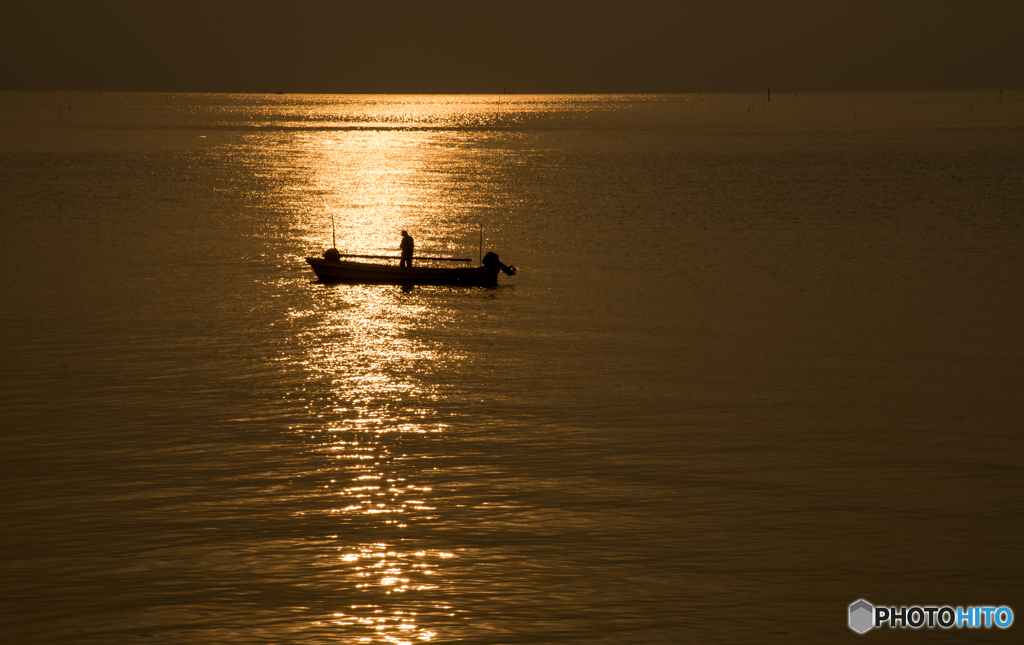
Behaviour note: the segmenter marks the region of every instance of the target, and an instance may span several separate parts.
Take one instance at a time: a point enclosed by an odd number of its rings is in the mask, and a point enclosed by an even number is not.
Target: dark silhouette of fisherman
[[[404,230],[401,232],[402,236],[402,240],[400,246],[401,251],[400,268],[405,267],[411,268],[412,264],[414,249],[414,239]]]

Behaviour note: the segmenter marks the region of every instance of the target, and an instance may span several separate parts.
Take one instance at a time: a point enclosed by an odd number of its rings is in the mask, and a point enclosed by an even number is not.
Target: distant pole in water
[[[770,88],[768,88],[767,95],[767,102],[770,102]]]

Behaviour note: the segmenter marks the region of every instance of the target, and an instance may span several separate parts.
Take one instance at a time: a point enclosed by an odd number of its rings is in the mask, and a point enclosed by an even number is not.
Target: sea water
[[[1024,610],[1021,586],[1024,257],[1024,94],[1011,92],[624,96],[372,96],[142,94],[3,91],[0,95],[0,476],[1,640],[12,643],[541,643],[824,642],[847,634],[847,605],[861,597],[877,604],[1003,604]],[[401,229],[411,232],[419,254],[471,258],[491,250],[520,270],[493,289],[319,284],[303,260],[335,244],[343,253],[397,255]]]

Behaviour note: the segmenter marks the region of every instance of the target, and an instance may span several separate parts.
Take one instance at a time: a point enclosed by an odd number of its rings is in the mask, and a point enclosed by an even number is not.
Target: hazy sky
[[[1024,0],[825,0],[533,1],[335,1],[188,0],[177,2],[58,0],[7,1],[0,10],[0,88],[90,90],[478,93],[515,92],[654,92],[914,89],[1024,88]]]

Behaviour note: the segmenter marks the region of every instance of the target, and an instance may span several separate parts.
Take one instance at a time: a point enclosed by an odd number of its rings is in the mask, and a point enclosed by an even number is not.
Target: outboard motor
[[[513,266],[508,266],[500,262],[498,255],[493,252],[488,252],[482,259],[483,265],[488,268],[500,270],[507,275],[511,276],[516,274],[516,268]]]

